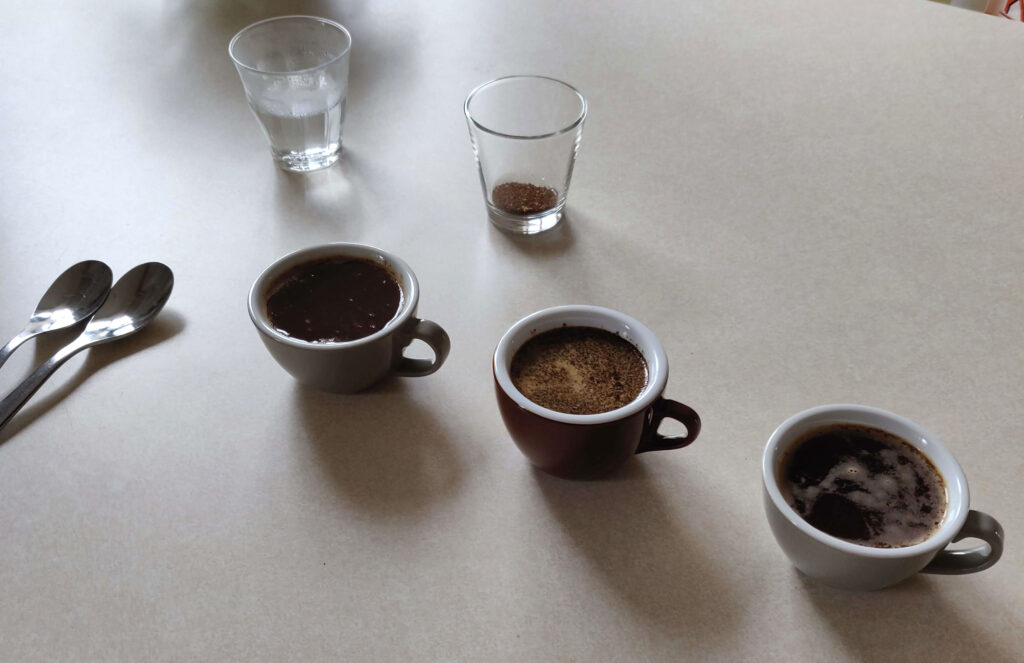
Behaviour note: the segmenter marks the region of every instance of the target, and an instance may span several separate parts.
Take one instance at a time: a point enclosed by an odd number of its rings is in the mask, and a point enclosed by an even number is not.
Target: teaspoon
[[[112,273],[107,265],[99,261],[91,260],[78,263],[64,271],[51,285],[42,297],[26,326],[0,350],[0,367],[22,343],[40,334],[69,327],[93,315],[105,301],[112,282]]]
[[[121,277],[113,287],[105,303],[87,325],[82,334],[56,352],[52,357],[42,364],[4,399],[0,403],[0,430],[4,427],[30,398],[53,373],[72,356],[83,349],[130,335],[145,327],[161,310],[170,296],[173,285],[173,275],[170,269],[161,263],[152,262],[137,266]]]

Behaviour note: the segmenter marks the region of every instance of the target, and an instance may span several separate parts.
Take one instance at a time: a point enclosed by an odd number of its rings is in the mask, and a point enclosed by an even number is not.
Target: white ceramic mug
[[[435,323],[415,317],[419,293],[418,282],[410,267],[398,257],[375,248],[358,244],[332,243],[296,251],[277,260],[256,279],[249,293],[248,304],[249,314],[265,345],[277,362],[300,382],[326,391],[345,393],[360,391],[389,375],[408,377],[426,376],[438,370],[450,351],[450,341],[444,330]],[[271,325],[267,316],[266,305],[269,290],[280,275],[297,265],[335,256],[360,258],[379,264],[397,277],[403,294],[402,306],[385,326],[371,335],[351,341],[314,343],[285,335]],[[415,339],[423,340],[435,353],[433,361],[403,357],[403,350]]]
[[[969,509],[969,490],[963,471],[953,456],[937,438],[910,420],[880,409],[856,405],[827,405],[810,409],[792,416],[780,425],[769,438],[762,458],[762,474],[766,515],[776,540],[795,566],[805,574],[826,584],[847,589],[872,590],[892,585],[919,572],[943,574],[967,574],[987,569],[998,561],[1003,549],[1003,531],[998,522],[986,514]],[[925,541],[909,546],[897,548],[878,548],[852,543],[832,536],[814,527],[800,516],[787,502],[778,485],[779,465],[789,447],[808,431],[831,424],[856,424],[878,428],[904,439],[931,460],[945,480],[947,505],[945,517],[938,529]],[[965,538],[980,538],[986,544],[967,550],[943,550],[951,543]]]

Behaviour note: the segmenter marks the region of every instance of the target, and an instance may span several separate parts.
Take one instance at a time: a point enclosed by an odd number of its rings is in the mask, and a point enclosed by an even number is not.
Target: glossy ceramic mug
[[[450,351],[450,340],[445,331],[436,323],[416,317],[419,294],[419,284],[411,268],[400,258],[376,248],[357,244],[333,243],[304,249],[282,257],[271,265],[256,279],[249,293],[248,304],[249,315],[267,349],[278,363],[300,382],[326,391],[345,393],[360,391],[388,376],[415,377],[430,375],[441,367]],[[358,258],[377,263],[395,277],[402,291],[402,302],[395,316],[383,327],[371,335],[351,341],[337,342],[311,342],[289,336],[274,328],[267,317],[266,303],[279,277],[293,267],[326,258],[339,256]],[[435,356],[433,360],[413,359],[403,356],[403,350],[415,339],[420,339],[430,346]]]
[[[609,309],[594,306],[574,305],[545,309],[520,320],[507,331],[498,344],[493,357],[493,374],[498,405],[505,424],[513,440],[522,453],[538,468],[556,476],[575,479],[596,478],[609,472],[635,454],[686,447],[698,437],[701,425],[700,417],[689,406],[662,397],[668,378],[668,361],[663,348],[652,331],[631,317]],[[540,333],[564,326],[592,327],[615,333],[635,346],[645,358],[648,371],[648,382],[637,398],[625,406],[603,413],[582,415],[568,414],[545,408],[531,401],[514,386],[509,371],[514,354],[529,339]],[[658,433],[658,428],[664,418],[676,419],[686,427],[686,435],[666,438]]]
[[[998,522],[986,514],[969,509],[969,490],[963,471],[953,456],[938,438],[908,419],[880,409],[856,405],[828,405],[810,409],[792,416],[780,425],[770,437],[763,454],[762,471],[764,505],[770,527],[779,545],[797,568],[805,574],[826,584],[842,588],[864,590],[878,589],[894,584],[919,572],[941,574],[963,574],[981,571],[995,564],[1001,555],[1003,546],[1003,531]],[[832,536],[812,526],[787,503],[778,485],[780,464],[791,445],[809,431],[833,424],[854,424],[882,429],[907,441],[930,460],[944,478],[947,502],[946,514],[938,529],[925,541],[910,546],[895,548],[878,548],[852,543]],[[980,538],[985,544],[968,550],[944,550],[951,543],[965,538]]]

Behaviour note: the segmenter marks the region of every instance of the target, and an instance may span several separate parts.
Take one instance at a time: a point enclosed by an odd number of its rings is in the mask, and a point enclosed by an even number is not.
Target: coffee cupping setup
[[[1024,530],[1024,459],[1014,446],[1024,435],[1024,242],[1020,78],[1013,56],[1024,31],[1024,1],[780,2],[754,7],[712,2],[409,2],[221,0],[8,3],[0,21],[6,74],[0,105],[0,313],[0,588],[0,661],[336,661],[468,663],[1024,662],[1024,550],[1012,538]]]
[[[965,473],[940,440],[916,424],[884,410],[855,405],[828,405],[797,413],[774,430],[761,456],[765,516],[779,546],[795,567],[808,577],[839,588],[870,590],[889,586],[918,573],[969,574],[991,567],[1002,554],[1004,532],[994,517],[970,509]],[[539,470],[563,479],[592,480],[612,474],[638,454],[686,449],[700,437],[702,420],[693,407],[666,397],[670,361],[654,331],[627,314],[595,305],[564,305],[535,311],[513,323],[497,342],[490,364],[497,409],[514,446]],[[361,244],[331,243],[300,250],[278,259],[261,273],[249,291],[248,313],[268,351],[281,367],[306,386],[342,394],[364,391],[392,377],[427,377],[442,368],[452,347],[447,333],[439,324],[417,317],[420,285],[410,265],[392,253]],[[560,225],[587,110],[586,98],[570,84],[543,76],[508,76],[480,85],[467,96],[464,108],[490,222],[511,236],[542,234]],[[414,360],[405,353],[414,339],[426,343],[434,358]],[[684,432],[666,437],[658,431],[667,418]],[[965,537],[982,541],[974,548],[948,548]]]
[[[826,584],[849,589],[880,589],[917,573],[966,574],[992,567],[1002,554],[1003,528],[989,515],[970,509],[966,479],[960,466],[937,438],[908,420],[882,410],[854,405],[819,407],[793,416],[773,433],[763,454],[762,469],[765,508],[770,528],[781,548],[801,572]],[[668,358],[656,335],[638,320],[608,308],[572,304],[540,310],[514,323],[497,342],[491,364],[498,411],[513,442],[530,463],[548,474],[567,479],[596,479],[609,474],[636,454],[683,449],[698,439],[702,419],[691,406],[663,397],[668,381]],[[268,351],[285,370],[305,385],[331,392],[352,393],[367,389],[389,377],[426,377],[441,368],[450,350],[449,336],[438,324],[416,317],[420,286],[410,266],[393,254],[360,244],[334,243],[299,250],[272,263],[256,280],[249,293],[248,312]],[[434,353],[433,360],[407,358],[403,351],[415,338],[424,341]],[[663,436],[657,431],[666,417],[686,428],[681,436]],[[981,539],[984,545],[968,550],[944,550],[951,543],[967,537]]]

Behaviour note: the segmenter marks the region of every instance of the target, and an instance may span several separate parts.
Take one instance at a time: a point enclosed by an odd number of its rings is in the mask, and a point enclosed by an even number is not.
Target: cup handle
[[[996,563],[1002,555],[1004,533],[1000,524],[992,517],[982,512],[970,510],[964,525],[951,541],[955,542],[967,538],[979,538],[987,544],[967,550],[941,550],[921,572],[926,573],[952,575],[973,573],[987,569]]]
[[[404,377],[419,377],[429,375],[438,370],[446,359],[450,351],[450,339],[442,327],[432,321],[416,319],[415,325],[409,334],[410,338],[422,340],[430,346],[435,356],[433,360],[413,359],[402,356],[394,371],[394,375]]]
[[[653,404],[652,418],[637,449],[636,454],[652,451],[679,449],[687,446],[697,439],[701,428],[701,421],[699,416],[691,407],[673,400],[660,398]],[[686,435],[670,437],[662,436],[657,432],[662,420],[667,417],[673,419],[683,424],[687,429]]]

